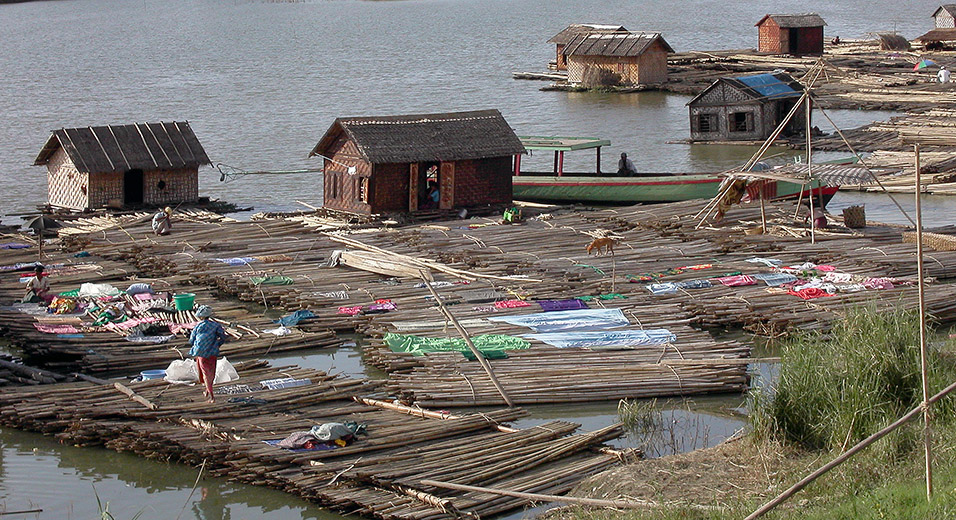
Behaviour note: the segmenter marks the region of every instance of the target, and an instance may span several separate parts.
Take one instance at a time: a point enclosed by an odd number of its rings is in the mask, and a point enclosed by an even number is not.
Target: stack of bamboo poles
[[[259,390],[230,399],[224,394],[216,404],[205,403],[197,389],[150,381],[117,386],[110,382],[63,384],[43,392],[24,387],[0,394],[0,424],[46,433],[76,445],[100,445],[153,458],[205,465],[213,475],[277,488],[343,511],[356,511],[383,519],[418,519],[499,514],[525,505],[524,499],[445,490],[422,481],[452,482],[511,489],[518,492],[565,493],[586,477],[619,462],[620,453],[596,453],[602,442],[622,434],[619,424],[590,433],[574,434],[579,425],[558,421],[519,431],[499,425],[525,415],[521,409],[499,410],[457,417],[396,406],[358,403],[347,396],[376,390],[374,384],[331,376],[317,371],[290,367],[271,369],[258,363],[237,365],[242,381],[255,388],[258,381],[284,376],[310,379],[309,385],[277,390]],[[327,422],[342,422],[352,420],[366,425],[368,433],[346,447],[322,451],[292,452],[262,443]]]

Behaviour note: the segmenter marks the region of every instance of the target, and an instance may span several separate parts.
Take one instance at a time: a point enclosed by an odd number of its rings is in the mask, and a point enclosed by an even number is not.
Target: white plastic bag
[[[172,383],[180,383],[185,384],[198,382],[198,369],[195,360],[190,359],[184,360],[175,360],[170,363],[166,370],[165,380]]]
[[[165,380],[170,383],[191,384],[199,381],[198,368],[195,359],[187,359],[185,360],[173,360],[167,368]],[[226,357],[222,357],[217,360],[216,372],[214,384],[226,383],[240,379],[236,370]]]
[[[216,370],[216,375],[214,380],[214,384],[217,384],[229,382],[239,379],[239,375],[233,365],[224,357],[218,359]]]

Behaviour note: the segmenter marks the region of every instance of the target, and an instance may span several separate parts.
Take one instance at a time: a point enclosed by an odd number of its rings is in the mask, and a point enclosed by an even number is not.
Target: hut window
[[[698,114],[695,119],[696,127],[694,130],[701,133],[709,133],[718,131],[718,122],[716,114],[708,114]]]
[[[329,178],[329,199],[338,199],[338,175],[332,172],[328,172]]]
[[[165,190],[165,189],[167,186],[167,184],[165,180],[160,180],[157,184],[157,189],[160,190]]]
[[[730,132],[752,132],[754,128],[753,115],[751,112],[736,112],[730,114]]]
[[[360,177],[358,184],[358,192],[359,200],[364,203],[368,203],[369,197],[368,191],[369,187],[369,177]]]

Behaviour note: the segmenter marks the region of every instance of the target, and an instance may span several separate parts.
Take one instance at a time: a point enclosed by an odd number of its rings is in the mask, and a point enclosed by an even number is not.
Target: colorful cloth
[[[564,300],[539,300],[535,302],[541,307],[543,311],[548,312],[583,309],[588,309],[586,302],[578,299],[568,299]]]
[[[16,243],[5,243],[0,245],[0,249],[22,249],[32,247],[28,244]]]
[[[532,305],[528,302],[523,300],[504,300],[493,303],[495,307],[500,309],[507,308],[515,308],[528,307]]]
[[[406,352],[418,356],[436,352],[471,352],[462,338],[431,338],[391,333],[386,333],[384,340],[386,345],[394,352]],[[473,345],[486,357],[506,357],[502,351],[526,349],[530,347],[530,342],[522,338],[513,336],[496,334],[477,335],[471,338]]]
[[[807,300],[823,297],[830,297],[835,295],[822,289],[814,287],[797,290],[789,290],[787,293],[799,297],[802,299]]]
[[[37,323],[33,323],[34,327],[40,332],[50,334],[75,334],[80,331],[72,325],[49,325]]]
[[[683,270],[699,270],[708,269],[714,267],[714,265],[712,264],[696,264],[698,265],[693,265],[681,267],[680,269]]]
[[[668,282],[666,283],[662,283],[650,284],[645,287],[651,292],[651,293],[655,295],[672,294],[677,292],[678,288],[677,283]]]
[[[604,331],[534,334],[525,336],[561,348],[598,348],[631,347],[654,345],[660,345],[676,341],[676,336],[667,329]]]
[[[620,308],[612,309],[587,309],[546,312],[521,315],[499,316],[485,318],[493,322],[503,322],[513,325],[527,327],[536,332],[552,332],[601,330],[630,325]]]
[[[759,263],[771,268],[779,267],[783,264],[782,260],[771,258],[754,257],[745,260],[746,262],[753,263]]]
[[[294,326],[304,320],[315,317],[314,313],[308,310],[298,310],[277,320],[273,320],[273,322],[288,327]]]
[[[893,289],[894,285],[891,279],[887,278],[867,278],[863,283],[864,287],[871,289],[875,289],[879,290],[884,289]]]
[[[682,281],[676,284],[679,289],[687,290],[688,289],[695,289],[708,288],[712,287],[712,283],[708,280],[704,279],[696,279],[692,280]]]
[[[365,307],[364,312],[368,314],[373,314],[389,312],[397,309],[397,306],[389,300],[377,300],[377,303],[372,304]]]
[[[747,275],[732,275],[718,278],[715,279],[717,282],[730,287],[754,285],[758,282],[754,277]]]
[[[216,258],[215,260],[224,264],[232,266],[239,266],[249,264],[256,261],[256,259],[252,257],[236,257],[232,258]]]
[[[261,277],[250,277],[250,281],[252,284],[257,286],[262,285],[290,285],[294,284],[294,280],[291,277],[276,275],[275,276]]]
[[[193,357],[206,358],[218,356],[220,347],[224,342],[226,338],[225,330],[220,324],[210,319],[204,319],[197,324],[193,329],[190,336],[189,343],[192,347],[189,352],[189,356]]]
[[[575,297],[575,298],[586,302],[591,301],[596,299],[603,300],[623,299],[627,299],[627,296],[619,293],[608,293],[595,296],[588,295]]]
[[[765,282],[767,286],[774,287],[789,283],[795,282],[799,279],[792,274],[784,273],[759,273],[754,275],[754,278]]]
[[[350,316],[354,316],[362,312],[362,306],[341,306],[343,307],[338,307],[337,312],[339,314],[345,314]]]

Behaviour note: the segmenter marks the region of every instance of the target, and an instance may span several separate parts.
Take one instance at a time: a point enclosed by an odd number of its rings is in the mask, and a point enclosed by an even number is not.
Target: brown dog
[[[597,250],[597,254],[601,253],[604,248],[604,254],[609,254],[613,255],[613,249],[616,242],[615,240],[609,237],[595,238],[586,248],[588,255],[590,255],[593,250]]]

